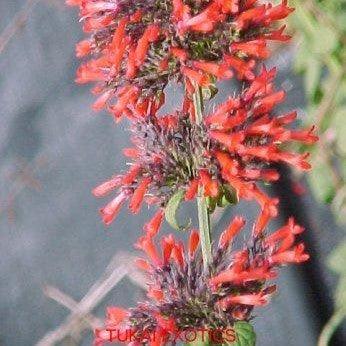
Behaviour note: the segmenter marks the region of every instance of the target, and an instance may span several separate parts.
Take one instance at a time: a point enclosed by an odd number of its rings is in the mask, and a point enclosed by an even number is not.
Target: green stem
[[[329,342],[333,335],[336,330],[346,316],[346,311],[343,309],[338,309],[340,310],[336,310],[330,319],[324,327],[318,341],[318,346],[328,346]]]
[[[197,201],[199,226],[200,238],[203,260],[204,268],[207,273],[209,271],[209,267],[212,261],[211,241],[210,230],[210,217],[206,198],[203,195],[203,189],[204,188],[200,187],[198,193]],[[195,92],[193,95],[193,99],[196,121],[197,124],[201,124],[203,120],[203,99],[202,95],[201,88],[195,85]]]

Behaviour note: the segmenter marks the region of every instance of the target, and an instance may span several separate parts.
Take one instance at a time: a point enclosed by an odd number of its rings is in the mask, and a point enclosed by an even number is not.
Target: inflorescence
[[[216,329],[228,328],[238,321],[251,321],[254,307],[266,305],[277,286],[267,282],[277,277],[277,268],[285,264],[302,262],[308,259],[303,243],[295,244],[295,237],[304,230],[290,218],[286,225],[271,234],[266,234],[264,229],[257,230],[253,228],[251,241],[239,249],[233,249],[234,238],[241,232],[245,224],[245,218],[236,216],[220,237],[218,243],[213,245],[213,260],[210,266],[211,278],[206,278],[199,242],[199,233],[195,230],[191,231],[189,240],[186,248],[171,235],[161,238],[160,252],[156,245],[154,236],[143,236],[135,245],[147,255],[147,259],[137,259],[137,266],[145,271],[148,277],[148,300],[140,303],[134,308],[126,310],[119,307],[109,307],[105,329],[97,330],[97,342],[110,341],[112,330],[121,341],[121,333],[125,334],[127,330],[132,330],[133,338],[145,343],[148,332],[155,333],[161,344],[173,339],[177,331],[186,330],[192,327],[198,329],[207,326]]]
[[[254,307],[265,305],[277,287],[268,281],[277,277],[277,268],[285,264],[305,262],[308,258],[302,243],[296,244],[296,237],[304,230],[290,218],[287,224],[272,234],[265,232],[270,220],[278,215],[278,199],[267,195],[259,186],[261,182],[272,182],[280,179],[276,163],[287,164],[300,170],[309,170],[308,154],[291,151],[289,144],[296,141],[312,145],[317,139],[312,128],[301,130],[291,126],[296,118],[296,112],[276,114],[275,107],[285,99],[285,91],[274,88],[276,69],[266,70],[262,61],[270,56],[269,41],[287,42],[290,37],[284,33],[285,27],[277,24],[294,10],[284,0],[279,4],[254,0],[67,0],[67,4],[79,6],[83,29],[90,36],[77,45],[76,52],[79,58],[90,56],[77,71],[77,83],[96,83],[93,93],[99,96],[93,106],[95,110],[107,109],[117,121],[125,116],[129,120],[132,146],[123,151],[129,162],[129,171],[114,176],[92,191],[99,198],[114,192],[116,196],[100,211],[104,223],[108,225],[114,220],[123,204],[128,201],[131,212],[138,213],[144,202],[157,208],[152,218],[144,226],[144,232],[135,246],[146,253],[148,260],[140,259],[137,263],[148,275],[148,300],[128,310],[116,307],[109,308],[105,328],[96,332],[96,343],[110,341],[110,330],[130,328],[141,341],[133,344],[165,345],[177,331],[200,327],[219,328],[235,325],[238,321],[251,322]],[[207,199],[207,214],[211,214],[216,205],[220,206],[243,199],[256,201],[261,210],[242,247],[233,249],[233,240],[245,225],[245,219],[237,216],[220,236],[218,244],[212,243],[211,262],[206,264],[202,238],[197,230],[191,230],[187,246],[170,235],[162,238],[160,252],[155,240],[162,225],[166,210],[178,190],[186,201]],[[216,106],[208,115],[199,103],[212,98],[217,91],[217,81],[235,78],[243,85],[241,91]],[[165,101],[165,88],[170,81],[184,85],[184,101],[179,109],[162,116],[161,108]],[[159,338],[155,342],[145,339],[145,332],[155,332]]]
[[[187,77],[202,86],[208,86],[218,79],[230,79],[235,74],[238,79],[251,80],[255,78],[254,69],[257,61],[267,58],[270,54],[268,47],[268,41],[287,41],[290,37],[284,34],[285,25],[277,30],[276,22],[288,16],[292,9],[287,6],[287,0],[275,6],[270,3],[262,4],[255,0],[199,0],[193,1],[169,0],[67,0],[70,5],[79,5],[84,31],[91,36],[77,45],[77,57],[83,57],[91,54],[93,58],[82,64],[77,73],[77,83],[97,82],[93,92],[100,95],[94,106],[97,111],[107,105],[107,109],[117,118],[126,115],[130,117],[142,115],[150,100],[160,105],[164,100],[163,90],[169,81],[183,82]]]

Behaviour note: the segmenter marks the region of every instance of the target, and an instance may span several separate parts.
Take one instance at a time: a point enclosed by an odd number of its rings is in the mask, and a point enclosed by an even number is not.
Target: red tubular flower
[[[243,30],[247,28],[251,25],[255,25],[264,21],[264,17],[266,10],[265,4],[260,6],[254,7],[251,8],[250,6],[245,8],[245,9],[246,10],[239,14],[239,15],[236,20],[236,27],[239,29],[243,29]],[[250,5],[252,5],[256,2],[252,2],[254,3]]]
[[[186,5],[184,4],[183,0],[174,0],[172,1],[173,7],[173,20],[178,21],[184,20],[188,18],[190,13],[190,8]]]
[[[90,54],[96,58],[84,64],[77,72],[77,82],[82,83],[97,82],[97,92],[103,95],[94,108],[99,111],[104,106],[118,119],[125,115],[131,118],[135,110],[142,116],[146,115],[148,103],[144,100],[154,101],[160,98],[163,90],[170,80],[183,81],[182,77],[186,76],[201,86],[207,86],[214,77],[218,79],[230,79],[235,71],[238,78],[252,80],[254,76],[255,59],[263,59],[269,56],[267,45],[268,40],[286,41],[289,37],[283,34],[284,28],[276,29],[276,22],[288,16],[291,10],[285,1],[274,7],[270,2],[262,6],[259,1],[220,0],[200,1],[186,3],[182,0],[170,0],[162,2],[147,0],[136,1],[130,0],[115,1],[93,0],[67,0],[67,4],[79,6],[81,19],[84,23],[83,29],[91,36],[77,45],[76,53],[79,58]],[[124,88],[137,92],[131,95],[123,92],[123,98],[118,92]]]
[[[256,79],[252,81],[245,92],[243,93],[242,97],[245,102],[252,100],[256,95],[260,96],[261,95],[265,92],[269,92],[271,91],[273,86],[272,82],[276,75],[276,68],[274,68],[269,71],[266,70],[265,66],[263,66],[262,71],[257,77]]]
[[[223,12],[224,13],[237,13],[239,10],[239,0],[217,0],[216,2],[220,5]]]
[[[194,255],[199,244],[199,232],[196,230],[192,230],[190,236],[188,245],[189,253],[190,258],[192,258]]]
[[[219,242],[219,246],[220,248],[224,248],[228,247],[230,242],[232,242],[232,241],[235,236],[242,228],[245,224],[245,220],[242,217],[236,216],[225,231],[221,234]]]
[[[245,61],[235,56],[233,56],[225,55],[225,60],[230,67],[234,69],[237,73],[237,78],[242,79],[253,80],[255,76],[253,70],[253,69],[255,65],[255,61],[253,60]]]
[[[262,59],[266,59],[269,55],[269,51],[267,50],[266,43],[265,39],[259,39],[257,40],[253,40],[245,42],[241,42],[239,43],[235,42],[231,44],[231,50],[237,51],[241,51],[241,52],[250,56]]]
[[[123,322],[126,317],[128,317],[128,311],[122,308],[116,307],[108,307],[107,310],[107,319],[110,325],[116,326]]]
[[[208,85],[210,81],[208,77],[206,75],[196,71],[192,69],[187,67],[183,67],[181,70],[184,76],[188,78],[193,82],[200,86],[201,87],[206,86]]]
[[[225,298],[219,303],[222,309],[225,309],[232,305],[236,305],[238,304],[243,305],[256,306],[260,306],[264,305],[268,303],[268,297],[266,296],[262,293],[257,293],[259,294],[245,294],[236,296],[228,297]]]
[[[80,42],[76,45],[76,56],[79,58],[81,58],[87,55],[91,52],[92,46],[91,48],[91,44],[89,40],[84,40]]]
[[[274,253],[269,259],[270,263],[281,264],[296,263],[300,263],[308,260],[309,259],[309,255],[305,253],[305,248],[303,244],[299,244],[290,250]]]
[[[152,262],[157,266],[161,266],[162,262],[159,255],[157,250],[153,242],[152,238],[146,237],[141,237],[136,244],[136,247],[141,250],[145,252]]]
[[[268,7],[265,14],[266,19],[270,21],[283,19],[287,17],[294,9],[288,7],[288,0],[282,0],[282,3],[278,5],[273,7],[271,4]]]
[[[225,271],[214,277],[210,281],[210,285],[215,285],[227,282],[240,283],[245,283],[251,281],[261,281],[269,279],[275,278],[276,276],[275,272],[269,270],[268,266],[264,266],[262,267],[252,268],[242,271],[238,271],[233,268]]]
[[[167,236],[162,238],[161,244],[162,246],[162,251],[163,263],[166,265],[169,261],[171,257],[173,249],[175,245],[175,241],[172,235],[171,234]]]
[[[146,223],[144,227],[144,231],[146,232],[147,237],[151,237],[155,236],[158,232],[163,220],[164,215],[164,211],[163,209],[159,209],[155,214],[151,220],[147,223]]]
[[[155,300],[159,302],[163,299],[163,292],[161,290],[154,287],[149,286],[147,294],[147,297],[153,300]]]
[[[148,261],[144,260],[144,259],[139,258],[135,260],[135,264],[137,267],[137,268],[146,272],[149,272],[151,268],[151,267]]]
[[[217,181],[211,179],[211,178],[208,172],[204,170],[202,170],[199,172],[200,176],[200,181],[201,183],[204,188],[204,192],[205,196],[216,197],[218,194],[218,186]]]
[[[231,152],[236,152],[237,150],[241,150],[243,147],[242,142],[243,142],[245,138],[245,134],[243,132],[231,133],[227,133],[220,131],[213,130],[209,132],[210,137],[215,140],[223,144]]]
[[[281,240],[290,235],[290,234],[295,235],[301,234],[304,230],[304,228],[296,224],[293,218],[290,218],[285,226],[281,228],[272,234],[266,237],[265,241],[266,245],[271,246],[275,246],[276,242],[280,241]]]
[[[112,191],[117,188],[121,185],[123,181],[123,177],[120,175],[112,177],[110,180],[109,180],[94,188],[92,192],[93,192],[94,196],[99,197],[103,197],[110,193]]]
[[[229,69],[228,67],[223,64],[224,65],[219,65],[215,63],[202,61],[194,61],[192,66],[207,73],[215,76],[220,79],[228,79],[232,78],[233,74]]]
[[[291,36],[283,34],[286,28],[286,25],[285,25],[280,28],[280,29],[273,31],[270,33],[265,35],[265,38],[268,40],[272,40],[285,42],[290,40],[291,38]]]
[[[172,258],[180,268],[183,268],[185,264],[184,253],[184,248],[182,244],[180,242],[179,244],[175,244],[172,250],[171,256]]]
[[[195,179],[190,182],[185,194],[185,200],[192,200],[196,195],[198,191],[199,181],[198,179]]]
[[[265,238],[265,244],[272,250],[272,254],[269,258],[269,262],[277,264],[299,263],[308,260],[309,255],[304,252],[304,244],[299,244],[294,247],[294,242],[295,236],[303,232],[305,228],[303,228],[298,225],[296,225],[293,218],[290,218],[287,224],[283,227]]]
[[[257,236],[259,236],[263,231],[266,227],[272,217],[272,213],[270,209],[271,208],[266,207],[264,208],[262,208],[262,209],[259,216],[256,221],[254,228],[254,234]]]
[[[215,157],[216,157],[221,167],[221,172],[225,174],[227,180],[227,176],[230,175],[234,176],[238,174],[239,170],[239,163],[236,159],[231,157],[228,153],[221,151],[216,151],[215,153]]]
[[[281,91],[276,92],[268,95],[262,98],[258,99],[256,104],[255,105],[255,115],[265,114],[271,111],[273,108],[275,106],[284,100],[285,96],[285,92],[281,90]]]
[[[220,7],[216,2],[212,2],[209,6],[200,13],[192,17],[186,19],[178,23],[178,33],[181,34],[185,33],[189,28],[192,31],[202,32],[203,33],[207,33],[213,30],[217,22],[225,20],[225,16],[220,13]]]
[[[239,108],[240,103],[239,99],[229,98],[227,98],[229,99],[217,107],[213,114],[207,116],[205,119],[206,124],[210,125],[213,124],[217,124],[220,126],[224,126],[227,121],[229,120],[229,116],[226,114],[236,108]],[[236,124],[234,125],[238,125],[240,124]]]
[[[315,143],[318,139],[319,138],[315,135],[314,134],[315,126],[312,126],[311,128],[307,130],[295,131],[291,131],[290,134],[290,139],[293,140],[303,142],[307,144],[311,144]]]
[[[117,215],[122,205],[125,201],[127,198],[127,196],[125,192],[121,192],[120,194],[104,207],[105,208],[100,209],[100,213],[105,224],[108,225],[112,222]]]
[[[146,58],[150,43],[155,42],[158,38],[160,33],[160,29],[157,26],[153,25],[149,25],[145,30],[143,35],[138,42],[135,52],[135,59],[136,67],[140,67],[144,62]]]
[[[129,205],[130,210],[134,213],[137,213],[139,210],[143,200],[144,196],[151,181],[151,179],[149,178],[144,178],[138,186],[134,192]]]

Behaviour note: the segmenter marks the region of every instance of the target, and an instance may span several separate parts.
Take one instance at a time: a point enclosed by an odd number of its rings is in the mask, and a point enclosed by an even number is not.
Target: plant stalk
[[[210,232],[210,217],[208,209],[207,201],[204,195],[203,187],[199,187],[197,202],[198,213],[199,229],[201,246],[203,259],[204,269],[207,274],[209,271],[210,265],[212,262],[211,237]],[[201,88],[195,84],[195,92],[193,95],[193,101],[195,113],[196,123],[201,124],[203,120],[203,108],[204,108]]]
[[[346,310],[342,309],[338,309],[340,310],[336,310],[332,316],[323,329],[318,341],[318,346],[328,346],[331,339],[334,333],[340,325],[345,318],[346,316]]]

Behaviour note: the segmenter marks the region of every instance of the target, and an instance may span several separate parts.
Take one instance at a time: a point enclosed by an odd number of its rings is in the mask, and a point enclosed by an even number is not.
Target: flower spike
[[[128,310],[114,307],[109,309],[105,328],[97,331],[96,340],[100,343],[109,341],[107,332],[113,328],[125,331],[130,328],[139,341],[149,336],[144,331],[162,335],[158,345],[164,345],[181,331],[187,328],[196,329],[204,327],[219,328],[226,326],[232,326],[238,321],[247,321],[251,319],[255,308],[266,305],[277,288],[269,282],[277,277],[277,270],[282,264],[298,263],[309,259],[302,244],[295,245],[295,237],[301,233],[303,229],[291,218],[286,225],[275,232],[267,235],[264,229],[260,237],[252,234],[248,242],[241,249],[232,249],[231,237],[240,231],[245,222],[244,218],[238,216],[234,218],[229,227],[220,237],[218,246],[214,245],[212,266],[214,275],[210,277],[204,272],[198,233],[195,229],[191,231],[187,249],[171,235],[162,238],[162,253],[160,254],[152,238],[145,237],[139,240],[139,248],[143,250],[150,261],[142,259],[138,262],[148,276],[148,287],[147,300]],[[285,248],[280,247],[290,235],[294,240]]]

